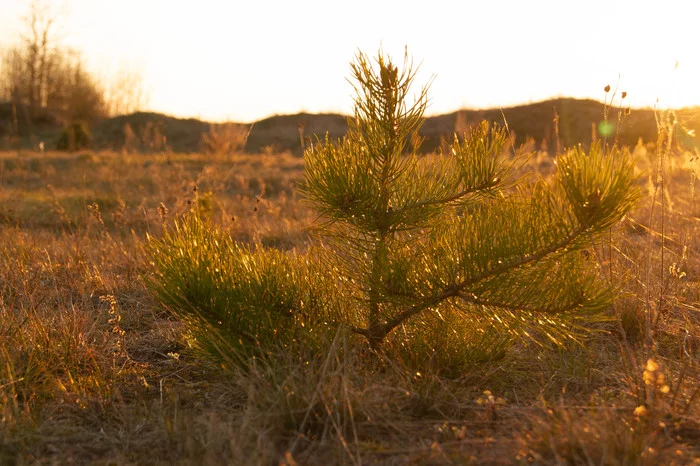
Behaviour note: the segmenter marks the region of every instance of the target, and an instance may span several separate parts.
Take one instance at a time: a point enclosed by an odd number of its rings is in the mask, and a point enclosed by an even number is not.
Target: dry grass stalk
[[[208,133],[202,133],[201,140],[202,149],[207,153],[218,155],[230,155],[238,152],[244,149],[246,143],[249,135],[252,129],[252,126],[242,124],[227,122],[228,123],[214,124],[211,125]]]

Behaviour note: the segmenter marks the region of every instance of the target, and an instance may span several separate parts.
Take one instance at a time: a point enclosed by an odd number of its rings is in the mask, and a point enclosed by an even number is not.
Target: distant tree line
[[[62,45],[60,33],[64,14],[54,9],[49,1],[31,0],[26,17],[22,18],[22,32],[14,45],[4,46],[0,52],[0,100],[12,104],[15,132],[19,121],[32,132],[32,126],[51,122],[69,125],[77,121],[89,124],[106,117],[134,112],[145,104],[145,96],[140,75],[132,71],[122,71],[102,81],[87,69],[80,52]]]

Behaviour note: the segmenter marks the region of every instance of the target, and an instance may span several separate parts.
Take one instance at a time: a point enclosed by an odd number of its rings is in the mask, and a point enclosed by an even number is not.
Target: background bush
[[[56,143],[56,149],[64,151],[72,151],[89,148],[92,142],[92,137],[88,125],[83,122],[73,122],[65,127],[60,134]]]

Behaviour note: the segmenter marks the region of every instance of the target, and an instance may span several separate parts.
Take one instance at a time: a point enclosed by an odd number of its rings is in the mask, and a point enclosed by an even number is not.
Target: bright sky
[[[375,55],[380,47],[400,62],[405,45],[421,68],[419,83],[435,77],[431,88],[429,114],[442,114],[462,108],[504,107],[562,96],[603,100],[606,83],[628,93],[625,103],[634,107],[653,106],[658,99],[660,108],[700,105],[700,38],[698,34],[700,3],[695,0],[597,0],[575,1],[553,0],[354,0],[350,1],[314,0],[54,0],[52,4],[65,3],[69,13],[64,20],[64,42],[82,51],[90,67],[100,73],[123,66],[140,69],[150,96],[149,109],[177,116],[249,122],[275,114],[352,111],[352,89],[346,80],[350,63],[358,49]],[[9,43],[17,34],[29,0],[0,0],[0,44]]]

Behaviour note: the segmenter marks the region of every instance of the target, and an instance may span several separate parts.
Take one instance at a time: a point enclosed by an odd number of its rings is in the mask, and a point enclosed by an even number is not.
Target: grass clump
[[[161,239],[151,238],[147,245],[147,251],[155,268],[155,275],[149,280],[149,285],[163,303],[190,323],[196,345],[210,356],[237,364],[249,357],[270,355],[276,350],[285,350],[301,339],[307,344],[319,343],[324,330],[331,326],[324,297],[323,274],[319,274],[305,256],[282,252],[274,249],[254,249],[236,242],[226,233],[195,213],[189,213],[174,222],[173,228],[166,231]]]
[[[72,122],[62,130],[56,144],[57,151],[73,151],[88,148],[92,142],[92,136],[88,126],[83,122]]]
[[[220,124],[211,124],[209,132],[201,134],[201,145],[204,152],[215,155],[229,155],[234,154],[243,150],[245,146],[252,127],[234,123],[228,122]]]

